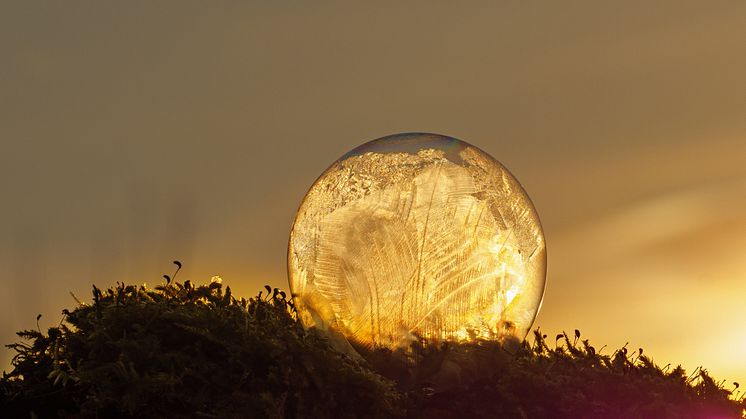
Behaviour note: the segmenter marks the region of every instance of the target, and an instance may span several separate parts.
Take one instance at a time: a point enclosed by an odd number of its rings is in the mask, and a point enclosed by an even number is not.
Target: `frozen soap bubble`
[[[432,134],[409,133],[390,136],[371,141],[351,151],[332,164],[315,182],[300,205],[290,236],[288,258],[290,287],[303,325],[339,332],[354,344],[367,348],[385,347],[390,348],[405,347],[418,337],[430,342],[521,339],[525,337],[538,311],[543,294],[546,272],[545,242],[538,215],[524,189],[506,168],[480,149],[458,139]]]

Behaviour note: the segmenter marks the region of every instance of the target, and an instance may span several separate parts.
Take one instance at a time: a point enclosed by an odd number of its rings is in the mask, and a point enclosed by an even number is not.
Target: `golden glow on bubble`
[[[433,341],[472,341],[478,339],[524,338],[537,314],[544,288],[546,269],[546,255],[543,235],[537,214],[521,185],[500,163],[479,149],[456,139],[430,134],[402,134],[371,141],[345,155],[326,170],[310,189],[299,208],[290,236],[288,260],[290,286],[303,324],[341,332],[351,342],[367,347],[381,346],[390,348],[406,346],[417,336]]]

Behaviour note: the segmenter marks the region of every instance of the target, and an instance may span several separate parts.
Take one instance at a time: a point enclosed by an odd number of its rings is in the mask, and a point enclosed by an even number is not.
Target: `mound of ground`
[[[576,331],[574,336],[559,334],[550,348],[545,336],[536,331],[531,342],[449,344],[435,345],[422,342],[405,351],[374,350],[363,354],[365,360],[340,353],[316,330],[305,330],[297,320],[292,302],[277,288],[247,300],[235,297],[218,282],[196,286],[187,281],[180,283],[169,281],[155,289],[123,284],[104,290],[93,286],[92,301],[64,311],[64,322],[45,331],[27,330],[17,333],[24,340],[8,346],[16,352],[11,371],[0,378],[0,416],[9,418],[88,417],[190,418],[354,418],[358,417],[485,418],[740,418],[746,404],[701,369],[688,376],[681,368],[658,367],[640,350],[629,353],[625,347],[604,356]]]

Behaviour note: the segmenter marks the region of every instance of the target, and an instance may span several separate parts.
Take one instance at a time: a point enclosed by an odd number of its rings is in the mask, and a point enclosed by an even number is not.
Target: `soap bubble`
[[[290,236],[288,258],[290,288],[302,323],[340,334],[355,345],[369,349],[406,347],[415,339],[433,342],[471,342],[482,339],[500,341],[510,338],[524,339],[538,311],[543,294],[546,272],[545,242],[538,215],[524,189],[506,168],[482,150],[458,139],[432,134],[409,133],[390,136],[371,141],[351,151],[332,164],[315,182],[300,205]]]

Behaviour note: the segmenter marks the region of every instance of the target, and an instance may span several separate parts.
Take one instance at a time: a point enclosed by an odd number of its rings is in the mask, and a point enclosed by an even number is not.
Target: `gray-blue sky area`
[[[746,380],[746,367],[738,355],[746,349],[742,297],[746,292],[746,87],[746,3],[739,1],[691,2],[473,2],[411,2],[383,6],[324,3],[288,5],[241,2],[133,2],[110,4],[17,1],[0,4],[0,279],[2,283],[0,340],[10,342],[16,329],[32,327],[39,312],[44,326],[59,322],[61,309],[75,304],[68,291],[86,299],[92,282],[104,286],[119,281],[156,284],[177,257],[186,265],[181,275],[202,282],[217,274],[238,293],[251,296],[265,283],[286,288],[286,244],[296,207],[315,178],[338,157],[365,141],[397,132],[420,131],[444,133],[475,144],[505,164],[525,186],[543,221],[548,246],[549,274],[543,309],[536,324],[549,333],[577,328],[599,344],[641,346],[663,363],[704,364],[723,377]],[[11,354],[3,352],[0,361],[6,366]]]

